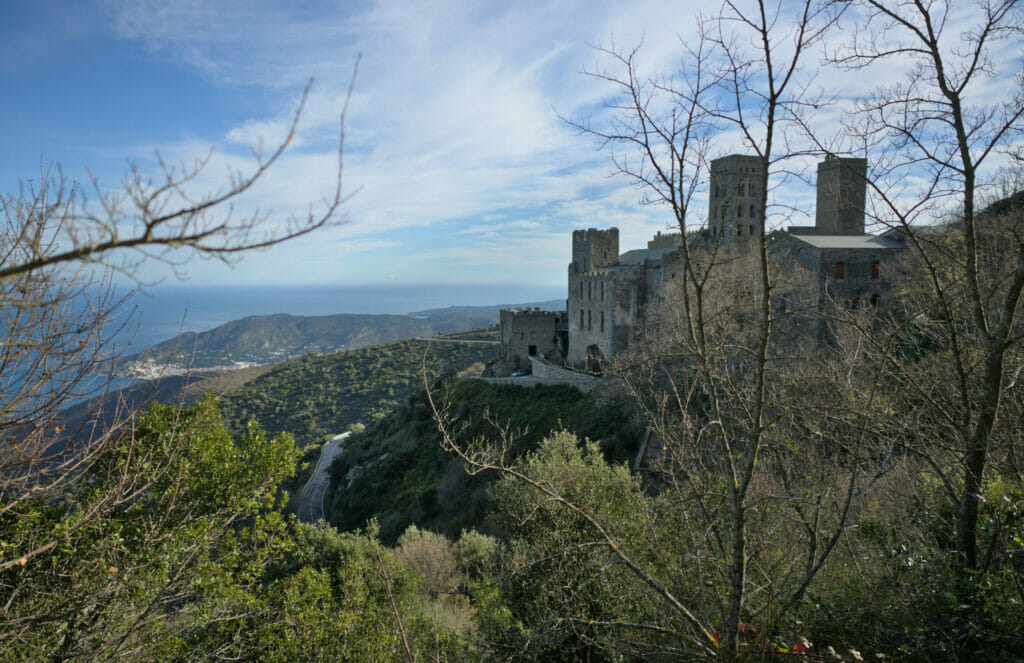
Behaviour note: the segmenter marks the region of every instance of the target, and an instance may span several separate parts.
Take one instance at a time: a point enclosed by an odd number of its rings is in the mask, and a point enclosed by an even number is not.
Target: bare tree
[[[1024,11],[1017,0],[986,0],[975,3],[967,14],[955,3],[866,0],[860,3],[860,27],[847,46],[833,53],[835,63],[857,70],[875,66],[900,68],[907,72],[902,81],[877,89],[872,97],[860,103],[848,124],[852,134],[870,150],[883,156],[873,176],[877,221],[903,231],[913,248],[922,274],[931,288],[927,309],[919,312],[942,337],[942,346],[949,354],[949,384],[956,389],[941,403],[931,402],[942,415],[933,434],[939,439],[955,440],[954,463],[959,467],[960,479],[943,476],[956,504],[955,548],[965,569],[978,569],[978,517],[985,478],[1008,380],[1008,353],[1016,344],[1021,294],[1024,289],[1024,244],[1018,231],[1000,234],[1012,249],[995,273],[986,278],[986,253],[995,247],[984,239],[994,219],[981,216],[977,208],[986,184],[994,184],[992,162],[1011,154],[1024,129],[1024,79],[1018,71],[1015,87],[992,90],[995,75],[1003,73],[998,59],[1011,51],[1016,59],[1024,32]],[[931,385],[908,381],[906,386],[931,401]],[[956,223],[939,230],[933,223],[952,216]]]
[[[644,202],[666,206],[681,234],[681,263],[646,342],[613,368],[666,445],[659,473],[664,498],[677,511],[671,518],[677,538],[666,553],[663,539],[632,540],[618,531],[614,516],[591,510],[549,478],[535,476],[502,460],[501,448],[461,443],[442,412],[438,413],[446,445],[476,471],[495,468],[535,488],[539,499],[568,509],[595,534],[594,541],[577,544],[610,551],[595,577],[612,567],[633,578],[643,600],[664,611],[664,619],[636,623],[596,620],[605,627],[650,635],[652,649],[673,657],[740,661],[770,650],[770,643],[825,564],[872,483],[886,471],[891,442],[872,408],[877,367],[861,370],[856,347],[837,352],[833,360],[816,365],[796,343],[786,344],[788,318],[822,313],[796,285],[800,275],[782,272],[771,252],[770,228],[780,219],[770,197],[795,160],[818,149],[803,137],[807,112],[827,101],[812,92],[812,53],[835,26],[844,5],[809,1],[798,3],[726,3],[717,17],[700,19],[699,36],[685,50],[680,76],[646,78],[638,71],[638,50],[598,49],[612,64],[589,74],[610,84],[618,93],[607,105],[612,119],[604,124],[572,119],[574,127],[614,148],[613,173],[627,177],[643,191]],[[713,136],[730,133],[757,162],[752,184],[762,195],[750,219],[756,230],[741,241],[728,241],[706,230],[696,200],[719,184],[708,177]],[[690,583],[662,566],[668,557],[699,580]],[[588,624],[585,615],[562,614],[548,622]]]
[[[349,198],[342,189],[345,108],[340,113],[337,174],[333,188],[320,204],[280,223],[259,209],[248,215],[236,214],[233,207],[267,175],[293,141],[312,81],[304,90],[286,136],[269,152],[261,145],[252,149],[255,164],[250,172],[231,172],[222,190],[195,194],[190,188],[209,163],[211,155],[190,165],[172,166],[160,161],[161,176],[149,178],[133,164],[119,191],[103,191],[95,180],[96,200],[90,203],[55,167],[16,194],[0,197],[5,223],[0,235],[0,316],[5,324],[0,350],[0,517],[17,518],[21,505],[56,499],[82,488],[75,483],[133,419],[130,412],[120,411],[113,426],[66,432],[57,426],[57,413],[71,401],[103,391],[102,368],[118,356],[131,323],[124,303],[111,286],[115,273],[134,278],[142,261],[159,260],[176,267],[195,255],[231,262],[247,252],[272,246],[342,221],[341,207]],[[90,518],[77,517],[35,538],[30,548],[0,546],[0,571],[27,564],[89,524]],[[134,483],[91,506],[94,519],[141,489]]]

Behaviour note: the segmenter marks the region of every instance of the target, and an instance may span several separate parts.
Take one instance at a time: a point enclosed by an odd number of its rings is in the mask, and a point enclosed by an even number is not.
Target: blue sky
[[[209,261],[192,261],[183,270],[189,283],[242,284],[287,283],[518,283],[541,286],[563,284],[573,228],[619,226],[623,250],[637,247],[672,221],[664,209],[639,205],[640,194],[625,180],[609,177],[609,155],[557,117],[597,117],[609,88],[579,72],[599,59],[589,44],[614,42],[629,45],[645,41],[640,63],[650,72],[671,70],[679,57],[680,41],[691,37],[699,2],[564,0],[544,2],[474,2],[450,0],[243,2],[116,0],[19,2],[0,0],[0,124],[5,138],[0,160],[0,190],[10,192],[39,173],[41,164],[59,161],[69,179],[85,180],[91,171],[104,188],[118,186],[128,158],[151,170],[155,150],[171,162],[201,157],[212,146],[216,154],[197,184],[214,188],[223,184],[227,166],[244,167],[250,144],[280,138],[307,80],[316,78],[295,145],[248,202],[278,214],[301,213],[331,189],[338,114],[358,52],[362,62],[347,123],[345,187],[360,190],[347,206],[345,224],[247,258],[232,267]],[[171,276],[164,266],[149,263],[139,274],[145,281]],[[790,196],[798,205],[813,199],[813,190],[796,188]],[[725,136],[720,153],[736,151]]]

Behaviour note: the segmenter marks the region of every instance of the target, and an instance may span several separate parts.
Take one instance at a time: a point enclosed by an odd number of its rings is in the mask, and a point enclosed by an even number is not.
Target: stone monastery
[[[575,230],[572,236],[572,260],[568,267],[568,294],[565,311],[503,310],[500,315],[502,359],[513,366],[528,367],[530,357],[542,357],[553,363],[593,369],[600,360],[610,358],[628,348],[645,316],[657,308],[665,286],[683,268],[682,234],[657,234],[645,248],[620,253],[618,228]],[[769,250],[772,261],[800,268],[813,289],[852,306],[878,304],[890,288],[886,267],[908,250],[905,239],[896,230],[877,235],[865,234],[866,159],[829,156],[817,166],[815,226],[794,226],[769,234]],[[706,228],[687,236],[686,241],[737,248],[759,232],[764,193],[759,189],[763,175],[761,158],[745,155],[730,155],[712,161],[710,171],[709,221]]]

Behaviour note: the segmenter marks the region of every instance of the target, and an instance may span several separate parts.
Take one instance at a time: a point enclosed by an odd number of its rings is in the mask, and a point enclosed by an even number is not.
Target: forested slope
[[[488,488],[498,477],[495,472],[469,476],[460,461],[444,450],[425,391],[419,390],[394,411],[351,438],[332,466],[332,503],[328,519],[343,530],[365,527],[371,518],[379,520],[382,540],[392,541],[412,524],[457,537],[463,529],[485,526],[490,511]],[[644,428],[634,422],[632,411],[623,399],[601,396],[593,392],[585,394],[569,386],[522,387],[490,384],[477,379],[454,380],[438,396],[458,423],[461,439],[498,438],[497,426],[508,427],[511,458],[536,448],[542,439],[562,429],[598,442],[607,459],[628,464],[634,456]]]
[[[409,339],[353,350],[309,355],[287,362],[223,397],[222,407],[226,424],[233,430],[242,430],[247,420],[254,419],[272,433],[287,432],[293,434],[300,447],[322,440],[323,436],[342,432],[351,424],[360,421],[370,421],[389,412],[423,384],[424,371],[432,378],[444,372],[453,373],[492,359],[496,352],[496,345],[476,342],[436,342]]]

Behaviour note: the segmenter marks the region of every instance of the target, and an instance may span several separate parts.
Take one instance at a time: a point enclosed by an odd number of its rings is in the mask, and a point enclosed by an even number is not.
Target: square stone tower
[[[762,212],[765,192],[761,190],[765,164],[759,156],[735,154],[713,160],[710,167],[709,216],[709,229],[711,236],[727,240],[743,239],[760,233]]]
[[[867,168],[867,160],[863,158],[847,157],[839,157],[828,153],[825,160],[818,163],[817,178],[817,196],[815,225],[819,233],[841,235],[862,235],[865,231],[866,180]]]
[[[619,256],[619,233],[618,228],[613,227],[606,230],[591,229],[574,231],[572,237],[572,261],[571,270],[575,273],[585,273],[595,269],[616,264]]]

